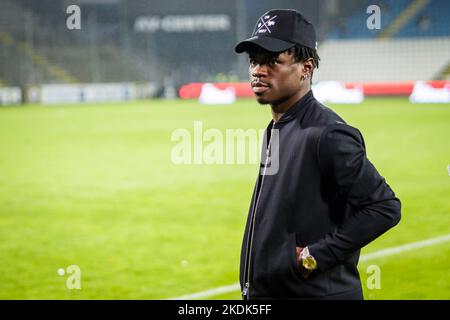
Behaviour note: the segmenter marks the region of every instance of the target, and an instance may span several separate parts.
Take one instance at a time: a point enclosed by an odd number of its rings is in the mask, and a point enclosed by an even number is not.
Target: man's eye
[[[278,64],[278,61],[275,59],[271,60],[269,62],[270,65],[274,65]]]

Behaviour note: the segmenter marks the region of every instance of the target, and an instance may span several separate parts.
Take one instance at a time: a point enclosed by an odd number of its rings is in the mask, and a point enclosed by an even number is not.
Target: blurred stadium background
[[[358,1],[354,0],[260,0],[207,1],[203,0],[0,0],[0,299],[164,299],[178,297],[213,299],[240,299],[237,286],[239,253],[245,220],[257,169],[256,164],[214,165],[177,165],[170,159],[175,142],[170,139],[175,129],[184,128],[193,132],[194,121],[202,121],[204,129],[263,129],[270,118],[269,108],[257,106],[247,85],[247,57],[234,54],[234,45],[239,40],[249,36],[258,17],[270,8],[294,8],[300,10],[316,27],[320,67],[312,79],[318,96],[364,134],[369,157],[403,202],[403,218],[400,225],[365,248],[360,270],[367,299],[450,299],[450,22],[450,2],[445,0]],[[205,82],[214,84],[213,97],[230,89],[238,98],[233,104],[202,104],[198,100]],[[76,264],[81,269],[81,290],[67,289],[67,276],[58,275],[57,271]],[[74,16],[66,10],[71,4],[80,7],[81,29],[69,30],[66,22]],[[372,264],[381,269],[381,287],[375,289],[365,285],[371,274],[366,270]],[[376,11],[367,11],[372,4],[378,6],[381,20],[380,29],[369,29],[368,22]],[[377,256],[369,255],[397,246],[402,249]]]

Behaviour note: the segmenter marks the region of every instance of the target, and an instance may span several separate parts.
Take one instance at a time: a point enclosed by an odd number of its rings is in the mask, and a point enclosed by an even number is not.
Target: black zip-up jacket
[[[266,131],[267,136],[273,129],[278,130],[278,150],[270,150],[272,166],[278,153],[279,164],[277,174],[261,174],[261,169],[253,194],[243,241],[241,256],[240,281],[244,299],[302,298],[325,299],[363,299],[362,290],[357,265],[361,248],[375,239],[400,221],[401,203],[383,178],[367,158],[363,138],[358,130],[348,125],[335,113],[318,102],[310,90],[275,123],[271,122]],[[296,246],[308,246],[310,253],[317,261],[318,267],[306,279],[296,263]]]

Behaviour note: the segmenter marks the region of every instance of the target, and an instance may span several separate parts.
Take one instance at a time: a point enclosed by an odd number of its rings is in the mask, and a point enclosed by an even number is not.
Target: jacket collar
[[[281,126],[290,121],[296,118],[302,113],[306,110],[306,106],[312,101],[315,99],[312,91],[311,89],[291,107],[287,110],[287,111],[279,120],[275,125],[276,126],[280,125]],[[273,121],[273,119],[271,123],[272,125]]]

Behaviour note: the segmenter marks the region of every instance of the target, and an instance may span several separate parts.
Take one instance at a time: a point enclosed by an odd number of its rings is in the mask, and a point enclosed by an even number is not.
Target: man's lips
[[[255,94],[259,94],[263,93],[268,90],[270,86],[267,84],[263,82],[259,81],[254,81],[256,82],[252,82],[251,85],[252,89]]]

